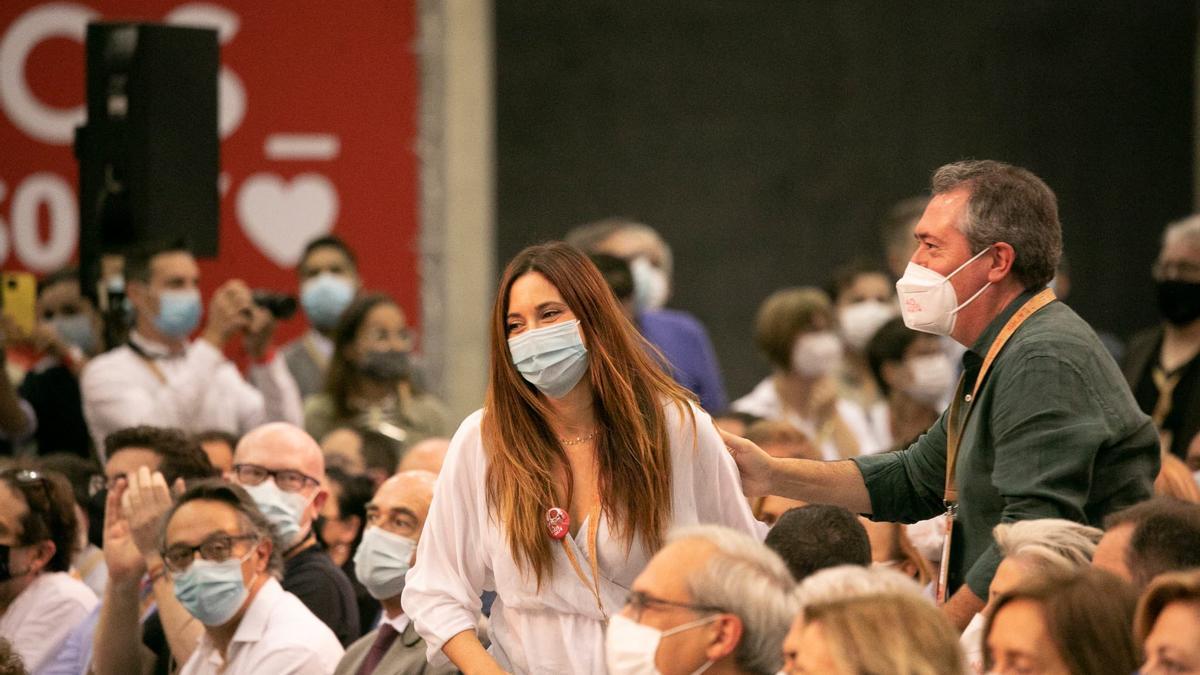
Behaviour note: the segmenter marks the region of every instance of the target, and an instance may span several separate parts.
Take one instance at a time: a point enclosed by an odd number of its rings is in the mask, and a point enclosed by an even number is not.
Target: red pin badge
[[[548,531],[550,537],[556,540],[561,540],[569,533],[570,518],[569,513],[564,509],[557,507],[552,507],[547,511],[546,518],[546,523]]]

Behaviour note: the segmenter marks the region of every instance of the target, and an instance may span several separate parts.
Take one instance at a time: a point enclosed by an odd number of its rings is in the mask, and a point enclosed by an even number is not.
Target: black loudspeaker
[[[185,240],[197,256],[216,256],[218,247],[219,191],[218,187],[219,153],[217,89],[219,50],[216,30],[140,23],[89,23],[86,40],[87,123],[76,130],[75,153],[79,162],[80,244],[81,277],[87,290],[94,290],[100,254],[122,252],[146,242]]]

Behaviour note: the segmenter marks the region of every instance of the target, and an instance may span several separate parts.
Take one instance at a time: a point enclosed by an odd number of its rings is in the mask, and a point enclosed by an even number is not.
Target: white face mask
[[[843,354],[842,344],[837,335],[829,330],[801,335],[796,341],[793,348],[791,364],[794,372],[803,376],[813,378],[826,375],[836,370],[840,366]]]
[[[638,256],[629,263],[634,285],[634,298],[637,311],[641,312],[658,310],[665,306],[669,291],[669,282],[664,271],[654,265],[645,256]]]
[[[939,335],[948,336],[953,332],[958,312],[965,308],[989,287],[991,282],[987,283],[965,302],[958,304],[956,293],[950,281],[954,275],[989,251],[992,247],[987,247],[965,262],[947,276],[943,276],[934,270],[909,262],[903,277],[896,284],[901,310],[906,326],[913,330]]]
[[[659,675],[655,662],[659,643],[665,637],[711,623],[717,619],[717,615],[709,616],[663,631],[636,622],[622,615],[615,615],[611,619],[607,628],[605,643],[605,650],[608,672],[612,675]],[[713,661],[708,661],[690,675],[698,675],[711,667]]]
[[[903,391],[914,400],[931,407],[939,407],[950,394],[955,383],[956,371],[954,364],[948,356],[940,353],[913,357],[907,360],[910,379]]]
[[[876,300],[864,300],[844,307],[839,312],[840,332],[847,345],[857,352],[862,352],[875,333],[886,323],[897,315],[898,308],[895,302],[883,302]]]

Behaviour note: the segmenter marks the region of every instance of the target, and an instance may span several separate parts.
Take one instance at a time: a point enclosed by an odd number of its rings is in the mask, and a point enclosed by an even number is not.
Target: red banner
[[[78,239],[77,168],[71,145],[75,126],[84,122],[84,38],[86,22],[128,20],[214,27],[219,30],[222,64],[219,80],[221,147],[220,256],[200,263],[205,295],[227,278],[240,277],[252,286],[296,292],[295,264],[306,241],[333,231],[357,251],[366,287],[390,292],[401,303],[413,324],[419,323],[417,110],[419,94],[415,6],[411,0],[363,0],[346,5],[310,0],[244,0],[240,2],[176,4],[134,0],[35,3],[11,0],[0,4],[0,266],[46,273],[75,259]],[[293,335],[301,330],[302,319],[296,319],[282,331]]]

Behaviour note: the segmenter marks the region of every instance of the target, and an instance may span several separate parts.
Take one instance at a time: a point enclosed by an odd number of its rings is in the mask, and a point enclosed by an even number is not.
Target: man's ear
[[[57,552],[57,546],[55,542],[51,540],[45,540],[31,546],[32,557],[30,558],[28,568],[33,573],[39,573],[47,567]]]
[[[320,514],[329,496],[329,492],[323,488],[318,491],[310,507],[313,511],[313,520],[315,521]]]
[[[1004,242],[998,242],[992,245],[992,262],[989,268],[988,273],[987,280],[992,283],[998,283],[1011,275],[1012,267],[1015,263],[1016,255],[1015,249],[1009,244]]]
[[[740,618],[732,614],[721,614],[712,625],[713,633],[705,654],[707,659],[714,662],[733,654],[739,644],[744,631],[744,627]]]
[[[255,571],[262,572],[268,569],[274,544],[270,538],[265,538],[260,540],[257,546],[259,557],[255,564]]]

